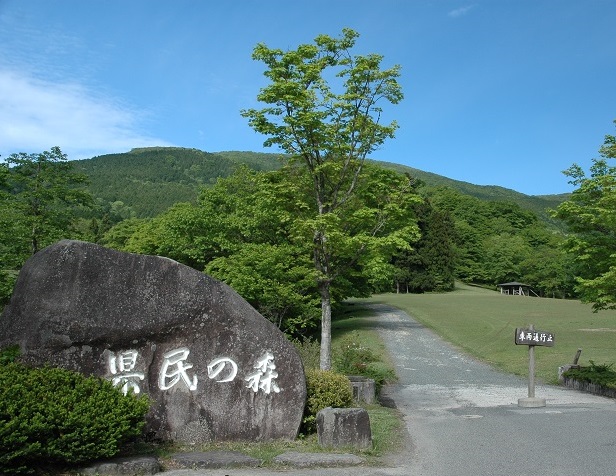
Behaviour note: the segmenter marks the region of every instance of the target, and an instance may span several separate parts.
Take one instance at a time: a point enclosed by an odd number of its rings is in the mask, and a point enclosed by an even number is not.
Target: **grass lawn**
[[[598,364],[608,364],[616,362],[616,311],[602,311],[593,314],[590,305],[582,304],[578,301],[506,295],[481,288],[458,284],[454,292],[438,294],[381,294],[365,300],[357,300],[353,302],[370,302],[390,304],[403,310],[447,340],[472,355],[505,371],[524,376],[528,376],[528,347],[514,344],[515,327],[526,327],[532,323],[536,329],[552,332],[555,336],[555,345],[551,347],[535,347],[537,379],[547,383],[556,383],[558,366],[571,363],[578,348],[583,349],[579,363],[587,366],[590,360]]]

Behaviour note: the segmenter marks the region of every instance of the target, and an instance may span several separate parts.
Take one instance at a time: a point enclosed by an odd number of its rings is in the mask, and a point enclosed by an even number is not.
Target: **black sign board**
[[[550,332],[542,331],[529,328],[516,328],[515,333],[515,344],[518,345],[541,346],[554,346],[554,334]]]

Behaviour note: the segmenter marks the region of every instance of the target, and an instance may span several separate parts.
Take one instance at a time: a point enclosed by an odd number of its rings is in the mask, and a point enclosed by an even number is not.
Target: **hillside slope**
[[[543,220],[555,226],[555,222],[551,217],[548,210],[553,209],[568,198],[569,194],[564,194],[533,196],[524,194],[507,188],[492,185],[488,186],[482,185],[477,185],[470,183],[456,180],[403,165],[385,162],[376,162],[384,167],[404,173],[409,173],[410,175],[419,179],[429,186],[434,187],[446,186],[467,195],[473,196],[482,200],[493,201],[505,201],[517,203],[521,207],[532,211]]]
[[[133,209],[138,217],[153,217],[170,207],[175,203],[195,200],[201,187],[211,184],[219,177],[229,176],[239,166],[243,164],[255,170],[271,170],[279,168],[282,162],[279,154],[260,154],[249,152],[235,152],[209,153],[194,149],[167,147],[133,149],[125,153],[109,154],[74,162],[77,170],[87,175],[90,180],[89,188],[93,195],[104,202],[122,202]]]
[[[138,217],[152,217],[162,212],[175,203],[195,200],[201,187],[214,183],[217,178],[229,176],[238,166],[245,165],[252,169],[266,171],[281,168],[285,158],[283,154],[230,151],[210,153],[195,149],[172,147],[133,148],[130,152],[104,155],[74,162],[79,171],[89,176],[91,182],[90,189],[94,196],[105,202],[122,202],[133,209]],[[375,161],[378,165],[414,176],[430,187],[446,186],[483,200],[510,201],[533,211],[543,220],[551,222],[547,209],[553,208],[566,199],[565,195],[529,196],[503,187],[474,185],[410,167],[392,163]]]

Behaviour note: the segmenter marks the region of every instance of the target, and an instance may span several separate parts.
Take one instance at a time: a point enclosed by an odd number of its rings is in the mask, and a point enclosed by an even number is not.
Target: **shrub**
[[[0,365],[5,365],[9,363],[15,362],[17,358],[20,354],[20,349],[19,345],[12,345],[0,350]]]
[[[607,388],[616,388],[616,370],[613,369],[613,364],[595,364],[595,361],[590,360],[590,366],[571,369],[565,372],[563,376],[577,380],[603,386]]]
[[[328,407],[344,408],[353,406],[353,397],[351,384],[349,380],[346,376],[333,371],[328,371],[312,369],[306,371],[306,376],[307,398],[303,421],[303,433],[311,433],[315,431],[316,420],[316,416],[319,411]]]
[[[372,378],[375,382],[377,394],[386,381],[396,381],[396,376],[393,370],[385,364],[375,352],[371,348],[361,344],[358,334],[354,333],[342,339],[334,357],[334,364],[337,371],[346,375],[357,375]]]
[[[140,435],[144,424],[144,417],[149,407],[147,397],[137,397],[131,394],[125,396],[108,381],[94,377],[86,377],[78,373],[56,368],[32,369],[16,362],[0,366],[0,473],[11,474],[30,472],[41,466],[74,464],[116,455],[123,444]]]

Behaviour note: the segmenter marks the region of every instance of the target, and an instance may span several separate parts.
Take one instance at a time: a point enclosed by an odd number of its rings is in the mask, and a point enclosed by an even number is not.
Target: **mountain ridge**
[[[90,189],[94,196],[106,202],[121,202],[133,208],[138,217],[153,217],[179,201],[195,201],[200,187],[211,185],[217,178],[229,176],[240,164],[256,170],[267,171],[281,168],[286,159],[286,154],[243,151],[207,152],[193,148],[171,147],[132,148],[127,152],[102,155],[74,161],[76,169],[90,177]],[[548,210],[554,208],[567,198],[569,194],[546,195],[529,195],[496,185],[478,185],[453,179],[404,165],[375,160],[370,161],[380,166],[413,176],[429,187],[449,187],[461,193],[490,201],[511,201],[533,211],[543,220],[552,222]]]

